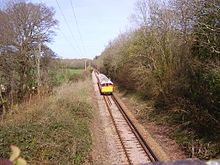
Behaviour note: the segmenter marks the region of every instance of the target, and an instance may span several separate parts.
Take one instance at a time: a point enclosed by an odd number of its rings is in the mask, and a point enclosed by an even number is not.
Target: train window
[[[114,84],[110,83],[104,83],[100,84],[102,86],[100,87],[108,86],[112,86]]]

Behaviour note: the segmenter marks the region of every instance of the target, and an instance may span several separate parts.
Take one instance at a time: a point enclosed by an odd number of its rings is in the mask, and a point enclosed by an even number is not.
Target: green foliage
[[[137,4],[138,21],[142,19],[141,26],[130,32],[119,35],[114,41],[111,41],[101,55],[95,59],[96,66],[103,72],[112,78],[116,83],[130,91],[136,92],[144,98],[149,99],[154,101],[154,110],[150,112],[149,116],[160,123],[164,123],[179,126],[186,125],[180,132],[188,138],[188,132],[193,132],[193,140],[198,139],[197,147],[209,148],[208,154],[200,154],[199,149],[193,154],[205,159],[217,156],[219,150],[211,152],[216,147],[207,147],[204,143],[209,140],[211,146],[219,146],[220,144],[216,139],[219,139],[220,121],[220,61],[220,34],[219,9],[220,5],[219,1],[207,1],[203,0],[195,1],[188,0],[180,1],[175,0],[167,2],[163,7],[158,1],[150,1],[140,0]],[[191,152],[188,146],[183,148]]]
[[[220,11],[219,10],[220,4],[218,1],[212,2],[205,1],[201,1],[201,2],[195,15],[196,21],[193,31],[193,34],[195,38],[192,48],[194,59],[192,63],[192,67],[189,75],[190,79],[189,99],[194,103],[200,108],[200,113],[198,113],[200,117],[197,121],[198,125],[201,125],[200,129],[204,128],[208,133],[211,130],[217,134],[219,134],[220,122],[220,69],[219,65],[220,59],[220,50],[219,52],[220,44],[220,33],[219,29],[220,25],[219,20]]]
[[[51,72],[50,74],[51,80],[51,85],[54,86],[60,85],[65,82],[76,82],[76,81],[84,79],[83,74],[83,70],[77,69],[59,69],[59,70]]]
[[[196,14],[196,23],[194,27],[194,33],[196,40],[193,47],[194,53],[195,56],[204,61],[204,60],[215,59],[220,59],[220,21],[219,23],[220,16],[220,12],[219,10],[220,6],[220,2],[218,1],[213,1],[212,3],[207,1],[201,1],[200,6]]]
[[[218,143],[217,143],[210,142],[210,140],[199,137],[196,137],[197,134],[191,131],[186,130],[188,129],[178,128],[173,132],[171,136],[175,137],[177,141],[177,143],[179,143],[186,152],[187,150],[186,154],[190,157],[209,160],[213,157],[219,157],[220,150],[219,148],[220,144]]]
[[[91,144],[91,136],[89,128],[89,124],[92,118],[92,109],[91,104],[88,100],[89,91],[88,88],[90,82],[79,82],[72,84],[64,85],[58,88],[54,96],[52,96],[43,100],[33,103],[31,109],[30,107],[21,109],[22,111],[16,112],[19,114],[14,114],[10,120],[10,115],[0,124],[1,128],[0,133],[0,158],[9,158],[9,146],[12,144],[19,146],[22,152],[22,157],[31,164],[45,164],[49,163],[56,164],[82,164],[85,160],[90,150]]]
[[[33,88],[35,88],[39,85],[40,86],[47,86],[48,73],[54,66],[52,68],[52,64],[55,60],[55,54],[50,48],[46,46],[46,43],[50,42],[53,37],[55,33],[54,28],[58,22],[54,18],[55,13],[53,9],[48,7],[41,3],[42,4],[33,3],[25,1],[12,1],[8,3],[2,0],[1,5],[5,3],[5,7],[0,10],[0,56],[0,83],[6,86],[7,90],[7,94],[5,97],[9,103],[13,103],[21,101],[29,95],[31,94]],[[41,52],[39,52],[39,45],[41,45]],[[40,59],[38,60],[39,53],[41,53]]]
[[[196,70],[194,77],[194,78],[192,81],[192,90],[191,88],[192,98],[193,100],[207,108],[209,107],[214,111],[219,111],[220,105],[220,101],[219,103],[220,97],[220,73],[214,70],[210,70],[206,71],[203,69],[199,69],[201,70]],[[201,100],[203,100],[204,101],[200,103]]]

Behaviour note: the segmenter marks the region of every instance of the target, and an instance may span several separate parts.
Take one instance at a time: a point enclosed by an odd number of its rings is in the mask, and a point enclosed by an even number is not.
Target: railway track
[[[114,96],[115,95],[112,95],[108,96],[103,96],[106,105],[111,118],[115,128],[117,134],[123,149],[125,155],[127,160],[127,164],[131,165],[134,164],[142,164],[150,162],[158,161],[157,157],[150,148],[140,134],[121,106],[117,100]]]
[[[144,139],[126,113],[120,103],[114,95],[101,95],[97,93],[97,96],[101,99],[99,99],[102,103],[102,105],[106,105],[106,108],[103,109],[105,114],[108,114],[108,119],[110,119],[114,126],[112,127],[115,131],[112,134],[111,138],[109,139],[111,143],[109,144],[114,144],[114,142],[110,140],[113,136],[113,139],[117,139],[117,146],[113,145],[113,146],[118,148],[115,157],[119,156],[122,159],[117,159],[113,160],[114,164],[122,164],[137,165],[143,164],[141,165],[147,164],[150,162],[156,162],[155,164],[173,165],[176,164],[187,164],[191,165],[195,164],[199,164],[203,165],[208,164],[214,164],[219,165],[219,160],[215,161],[210,161],[206,163],[199,160],[186,160],[168,161],[169,159],[167,157],[163,152],[160,152],[163,156],[160,155],[160,160],[157,156],[148,145]],[[96,83],[95,87],[96,91],[100,92],[96,81],[98,78],[96,74],[99,72],[94,72],[95,82]],[[157,162],[161,160],[162,161],[166,161],[168,162]],[[111,125],[108,125],[108,129],[109,127]]]
[[[127,164],[131,165],[136,164],[143,164],[151,162],[159,161],[157,157],[145,141],[144,139],[138,131],[137,129],[128,116],[116,98],[113,93],[113,95],[105,95],[101,96],[103,99],[110,117],[112,122],[114,126],[115,131],[117,135],[115,136],[118,138],[118,142],[121,149],[119,150],[120,154],[123,158],[123,163],[121,164]],[[97,72],[95,72],[95,76],[98,81],[98,79]]]

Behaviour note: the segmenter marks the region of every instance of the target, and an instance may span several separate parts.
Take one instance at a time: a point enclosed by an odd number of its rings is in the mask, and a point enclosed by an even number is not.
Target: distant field
[[[67,69],[67,71],[68,71],[72,74],[82,74],[84,70],[82,69]]]
[[[85,61],[86,61],[88,65],[91,61],[90,59],[60,59],[61,65],[66,68],[79,69],[77,68],[83,69],[85,65]]]
[[[63,69],[60,69],[55,72],[50,73],[54,76],[50,76],[53,77],[52,82],[53,85],[60,85],[65,82],[73,82],[77,81],[81,79],[83,79],[83,75],[82,74],[84,70],[82,69],[71,69],[67,68]]]

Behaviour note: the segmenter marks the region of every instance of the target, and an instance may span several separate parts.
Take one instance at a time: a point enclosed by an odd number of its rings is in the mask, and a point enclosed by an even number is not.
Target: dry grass
[[[90,80],[88,80],[69,84],[65,84],[55,89],[54,95],[49,97],[37,98],[29,103],[25,103],[22,105],[15,107],[13,113],[7,115],[5,119],[0,124],[1,129],[0,132],[0,158],[7,158],[9,153],[9,146],[12,144],[17,145],[22,151],[23,157],[31,164],[39,164],[40,162],[44,164],[82,164],[89,152],[91,143],[91,139],[89,125],[92,115],[92,105],[90,97],[92,88]]]

